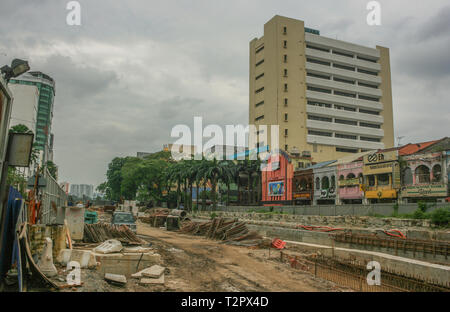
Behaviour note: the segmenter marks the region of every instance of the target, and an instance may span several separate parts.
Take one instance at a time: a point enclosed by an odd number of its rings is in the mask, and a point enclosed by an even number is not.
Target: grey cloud
[[[450,32],[450,6],[446,6],[438,10],[438,13],[427,21],[418,31],[418,35],[417,36],[419,40],[424,41],[438,37],[442,37],[447,38]]]
[[[90,97],[105,90],[118,82],[118,77],[116,72],[110,71],[105,71],[100,68],[97,68],[93,66],[82,66],[75,64],[70,57],[59,55],[51,55],[42,66],[47,69],[47,73],[55,79],[56,83],[56,90],[59,94],[59,84],[63,85],[61,97],[64,98],[68,96],[82,100],[87,97]],[[82,101],[79,106],[83,107]]]

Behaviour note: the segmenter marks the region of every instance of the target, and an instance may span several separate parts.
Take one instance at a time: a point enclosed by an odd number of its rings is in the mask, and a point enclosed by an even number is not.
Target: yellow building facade
[[[279,148],[289,151],[294,148],[311,153],[313,161],[318,162],[339,158],[349,154],[390,147],[394,146],[393,119],[389,49],[379,46],[371,48],[321,36],[319,31],[305,27],[303,21],[280,16],[275,16],[264,25],[264,36],[250,40],[249,97],[249,124],[258,126],[267,125],[267,130],[257,132],[258,136],[256,146],[268,145],[273,149],[270,129],[270,125],[279,125],[278,142]]]

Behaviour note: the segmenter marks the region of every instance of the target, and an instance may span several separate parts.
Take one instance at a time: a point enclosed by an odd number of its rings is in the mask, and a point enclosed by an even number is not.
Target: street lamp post
[[[1,73],[5,76],[4,77],[7,82],[12,78],[14,78],[30,70],[30,67],[27,61],[19,59],[14,59],[11,64],[11,66],[6,65],[0,68]]]

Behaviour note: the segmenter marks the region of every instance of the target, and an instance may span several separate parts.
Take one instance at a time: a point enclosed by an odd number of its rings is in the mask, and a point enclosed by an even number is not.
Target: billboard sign
[[[278,181],[274,182],[269,182],[268,185],[268,190],[269,196],[280,196],[284,195],[284,181]]]

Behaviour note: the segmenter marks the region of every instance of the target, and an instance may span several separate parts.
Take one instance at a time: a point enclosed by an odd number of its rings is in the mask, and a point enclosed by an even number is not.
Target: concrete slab
[[[63,265],[67,265],[70,261],[75,261],[79,263],[81,268],[91,268],[96,267],[97,263],[95,255],[90,251],[73,249],[65,249],[61,250],[56,260],[59,263]]]
[[[127,283],[127,280],[125,276],[123,275],[113,274],[109,273],[105,273],[105,277],[104,277],[106,281],[115,283],[119,284],[124,285]]]
[[[142,271],[142,275],[145,277],[156,278],[158,278],[164,273],[165,269],[166,268],[158,265],[153,265],[153,266],[147,269]]]
[[[138,246],[136,247],[125,247],[122,251],[125,253],[147,253],[152,251],[152,248],[150,247],[146,247]]]
[[[146,278],[144,277],[140,279],[139,284],[144,285],[160,285],[165,283],[165,277],[163,273],[159,278]]]
[[[120,241],[113,239],[111,239],[104,242],[92,250],[96,253],[108,254],[111,253],[115,253],[120,252],[123,248],[123,247]]]
[[[161,264],[161,255],[154,253],[149,254],[144,254],[140,260],[140,253],[138,257],[133,257],[124,255],[112,257],[104,257],[98,260],[101,264],[99,268],[98,268],[101,273],[107,273],[121,274],[129,277],[133,274],[151,266],[157,264]]]
[[[123,255],[122,253],[118,253],[104,254],[94,253],[95,256],[97,260],[101,262],[104,259],[120,259],[124,256]]]

